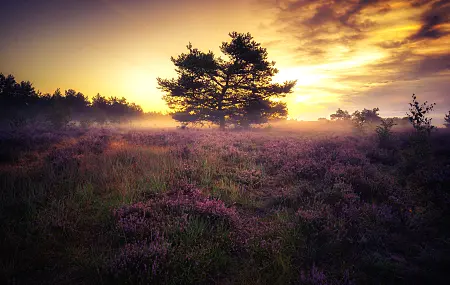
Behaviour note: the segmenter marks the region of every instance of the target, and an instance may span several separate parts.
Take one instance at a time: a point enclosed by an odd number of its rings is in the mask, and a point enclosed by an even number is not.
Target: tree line
[[[223,129],[229,126],[248,128],[256,124],[262,124],[271,120],[286,119],[288,113],[287,106],[282,100],[286,95],[291,93],[297,81],[287,81],[283,83],[273,83],[272,79],[278,72],[273,61],[269,61],[267,50],[254,40],[250,33],[231,32],[229,41],[223,42],[220,47],[223,56],[217,56],[212,51],[204,52],[194,48],[190,42],[187,46],[187,52],[171,58],[178,76],[170,79],[157,78],[158,88],[164,92],[163,97],[171,111],[172,118],[186,126],[190,124],[214,124]],[[98,94],[91,101],[83,94],[71,89],[67,90],[63,93],[58,89],[52,94],[42,94],[36,91],[30,82],[17,82],[12,75],[6,76],[0,73],[0,119],[14,125],[22,125],[28,121],[38,119],[50,122],[55,127],[65,126],[72,119],[86,126],[94,122],[99,124],[124,122],[142,116],[144,112],[140,106],[129,102],[124,98],[111,97],[107,98]],[[379,108],[356,110],[351,116],[348,111],[340,109],[330,116],[331,121],[344,122],[351,122],[358,128],[363,129],[370,125],[375,126],[381,123],[388,125],[403,124],[412,118],[391,118],[387,122],[379,116]],[[450,112],[445,118],[445,126],[450,127]],[[416,106],[420,114],[422,106]],[[328,121],[324,117],[318,121]]]
[[[361,111],[357,110],[351,114],[346,110],[338,108],[336,112],[330,115],[330,121],[335,122],[350,123],[358,128],[362,128],[372,126],[376,126],[380,124],[388,124],[392,126],[397,125],[406,125],[410,123],[414,126],[414,122],[425,120],[424,114],[432,111],[435,105],[434,103],[430,104],[426,101],[421,104],[417,101],[417,97],[414,93],[412,96],[412,103],[409,103],[410,107],[409,113],[407,113],[405,117],[382,118],[379,114],[379,108],[367,109],[365,108]],[[446,128],[450,128],[450,111],[444,116],[444,125]],[[423,122],[423,125],[431,126],[431,119],[425,118],[428,120]],[[319,118],[319,121],[329,121],[325,118]],[[434,127],[428,129],[433,129]]]
[[[339,107],[336,112],[330,115],[330,121],[335,122],[350,123],[357,128],[361,128],[373,126],[374,127],[382,123],[387,120],[390,121],[394,125],[406,125],[410,122],[408,116],[403,117],[383,118],[379,115],[380,108],[376,107],[377,108],[367,109],[365,107],[362,111],[357,110],[351,114],[347,110],[343,110]],[[322,118],[322,121],[329,121],[325,118]]]
[[[58,88],[53,94],[47,93],[43,94],[35,89],[30,81],[25,81],[17,82],[13,75],[6,76],[0,73],[0,121],[3,125],[7,124],[13,127],[19,127],[33,121],[45,122],[50,124],[57,129],[65,126],[71,121],[76,121],[85,126],[95,123],[99,124],[124,122],[133,119],[142,115],[143,111],[140,106],[129,102],[124,98],[110,97],[108,98],[98,94],[90,100],[87,96],[80,92],[70,89],[63,92]]]

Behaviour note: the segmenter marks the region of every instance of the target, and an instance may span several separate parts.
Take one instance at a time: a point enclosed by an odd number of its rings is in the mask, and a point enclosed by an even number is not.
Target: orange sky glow
[[[386,0],[358,0],[352,1],[330,0],[228,0],[224,1],[186,0],[147,1],[143,0],[53,0],[33,1],[17,0],[7,4],[0,14],[2,27],[0,49],[0,72],[15,75],[18,80],[30,80],[40,92],[53,92],[56,88],[77,90],[89,96],[99,93],[106,96],[124,97],[142,106],[145,111],[164,111],[168,110],[156,83],[156,77],[166,78],[176,76],[170,58],[186,51],[186,46],[190,41],[196,48],[218,52],[221,41],[227,41],[229,31],[250,32],[258,42],[268,49],[269,59],[276,61],[276,66],[280,71],[274,81],[298,80],[294,92],[285,98],[291,118],[310,120],[328,116],[339,107],[352,111],[357,109],[379,107],[382,116],[404,116],[412,93],[416,93],[420,99],[438,103],[435,113],[442,114],[450,109],[450,4],[441,0],[402,1]]]

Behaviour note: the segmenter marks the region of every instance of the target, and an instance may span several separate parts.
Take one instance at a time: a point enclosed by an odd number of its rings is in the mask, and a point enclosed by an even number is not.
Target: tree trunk
[[[224,130],[225,128],[225,119],[223,114],[221,114],[219,120],[219,122],[220,130]]]
[[[229,80],[229,76],[227,74],[227,77],[225,85],[222,89],[219,100],[218,104],[219,118],[219,124],[220,130],[224,130],[225,128],[225,118],[223,110],[223,101],[225,97],[228,87]]]

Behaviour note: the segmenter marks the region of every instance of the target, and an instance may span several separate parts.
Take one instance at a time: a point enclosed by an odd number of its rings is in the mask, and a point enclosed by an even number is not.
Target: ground
[[[450,133],[440,129],[425,140],[418,140],[413,133],[395,133],[383,144],[374,133],[363,134],[347,132],[263,129],[250,131],[182,130],[98,128],[86,129],[71,128],[59,131],[29,130],[2,132],[0,139],[0,201],[1,237],[0,278],[10,284],[445,284],[450,266],[449,206],[450,172]]]

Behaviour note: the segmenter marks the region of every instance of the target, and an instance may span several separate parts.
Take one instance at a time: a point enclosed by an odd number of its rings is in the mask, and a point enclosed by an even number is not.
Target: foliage
[[[230,42],[223,42],[220,48],[221,52],[225,55],[225,59],[217,56],[212,52],[205,53],[195,48],[190,44],[187,46],[188,52],[171,59],[175,66],[178,77],[171,79],[158,78],[159,88],[166,93],[164,98],[174,113],[174,119],[189,123],[205,121],[217,124],[223,129],[227,124],[232,123],[246,127],[252,124],[258,124],[266,122],[270,118],[287,116],[285,103],[271,101],[272,99],[282,97],[291,92],[296,82],[291,81],[280,84],[271,83],[272,78],[278,71],[274,66],[275,62],[269,62],[267,58],[267,51],[258,44],[249,33],[243,34],[234,32],[229,34],[231,38]]]
[[[449,110],[448,114],[446,114],[444,118],[445,122],[444,125],[448,128],[450,128],[450,112]]]
[[[389,148],[391,145],[393,133],[392,135],[392,127],[397,124],[395,124],[393,119],[391,118],[387,118],[389,119],[381,119],[381,125],[377,126],[376,128],[376,132],[378,136],[379,144],[380,147],[385,148]]]
[[[100,124],[108,122],[118,123],[134,118],[143,114],[142,108],[136,104],[127,102],[125,98],[119,99],[115,97],[106,98],[98,94],[90,101],[88,97],[83,94],[72,89],[66,90],[63,94],[59,88],[52,94],[42,94],[36,91],[30,82],[23,82],[18,83],[12,75],[5,76],[0,73],[0,126],[8,124],[14,128],[23,127],[28,124],[36,121],[49,122],[54,128],[59,129],[66,127],[70,121],[77,121],[85,127],[89,126],[94,121]]]
[[[372,136],[350,136],[331,133],[315,133],[305,134],[273,129],[269,134],[262,132],[166,131],[114,131],[62,129],[51,134],[33,130],[0,134],[1,149],[14,151],[17,158],[3,163],[0,172],[0,183],[4,186],[0,200],[1,236],[0,278],[18,284],[40,283],[183,284],[400,284],[422,283],[446,284],[449,259],[449,196],[445,190],[450,185],[449,150],[450,135],[445,132],[430,138],[433,160],[421,163],[420,171],[404,171],[401,159],[385,165],[368,157],[377,142]],[[409,139],[407,135],[399,134],[400,139],[390,141],[395,147],[407,150],[402,142]],[[384,133],[390,131],[391,121],[386,119],[379,129]],[[58,260],[58,271],[53,269]]]
[[[376,124],[381,121],[381,119],[378,113],[379,109],[380,108],[373,108],[372,110],[364,108],[362,111],[356,110],[352,115],[352,120],[357,129],[361,129],[361,130],[372,125]]]
[[[6,76],[0,73],[0,122],[8,120],[15,125],[25,123],[26,119],[34,117],[35,113],[33,107],[38,100],[38,94],[32,85],[29,81],[16,82],[14,76],[10,75]]]
[[[336,113],[330,115],[330,119],[333,121],[347,121],[351,119],[351,116],[348,111],[341,110],[340,107],[336,112]]]
[[[416,131],[421,134],[430,134],[435,127],[431,123],[432,119],[426,116],[434,109],[435,103],[430,104],[426,101],[421,104],[417,101],[417,97],[414,93],[412,96],[412,103],[409,103],[410,106],[409,111],[407,114],[410,122],[413,126]]]
[[[291,130],[273,130],[269,132],[225,132],[186,130],[131,131],[64,128],[45,133],[35,127],[0,133],[0,183],[2,190],[0,197],[0,253],[0,279],[6,284],[104,284],[332,284],[339,285],[362,284],[447,284],[450,259],[450,148],[450,132],[441,132],[434,136],[427,136],[426,153],[414,145],[408,133],[398,133],[394,141],[391,130],[395,123],[394,119],[383,119],[377,129],[378,136],[354,136],[347,133],[326,132],[296,133]],[[389,153],[391,147],[398,157],[387,163],[373,159],[373,152]],[[120,99],[96,96],[96,106],[104,111]],[[48,100],[64,100],[58,89]],[[380,148],[375,147],[377,137]]]

